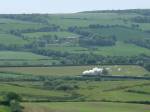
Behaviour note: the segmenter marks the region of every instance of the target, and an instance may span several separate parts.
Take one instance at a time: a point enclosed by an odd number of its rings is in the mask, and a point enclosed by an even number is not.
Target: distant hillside
[[[0,17],[0,66],[7,65],[14,66],[18,65],[23,66],[38,66],[61,65],[76,65],[99,64],[139,64],[145,66],[145,62],[146,63],[150,62],[150,9],[134,9],[130,10],[114,10],[92,11],[88,11],[70,14],[1,14]],[[17,57],[13,60],[9,60],[15,57],[8,56],[10,59],[6,60],[3,56],[3,52],[7,53],[7,51],[15,52],[17,56],[20,54],[17,52],[23,52],[28,53],[28,55],[32,54],[32,59],[17,60]],[[36,55],[41,56],[43,59],[37,59]],[[35,55],[36,61],[34,60]]]
[[[127,9],[125,10],[101,10],[89,11],[85,11],[80,13],[135,13],[145,15],[149,15],[150,13],[150,9]]]

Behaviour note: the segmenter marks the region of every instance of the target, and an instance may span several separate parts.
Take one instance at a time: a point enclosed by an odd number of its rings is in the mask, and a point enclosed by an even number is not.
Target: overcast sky
[[[0,0],[0,13],[66,13],[77,12],[82,11],[95,10],[120,9],[133,9],[138,8],[142,9],[143,8],[145,9],[150,8],[150,0]]]

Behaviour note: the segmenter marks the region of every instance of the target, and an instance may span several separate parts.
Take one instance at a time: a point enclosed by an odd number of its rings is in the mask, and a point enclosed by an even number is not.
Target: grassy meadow
[[[91,102],[85,102],[87,103],[79,102],[63,102],[57,103],[53,102],[55,103],[29,103],[29,104],[27,103],[23,104],[25,107],[24,112],[57,112],[55,111],[61,112],[65,112],[63,111],[68,112],[142,112],[140,111],[145,112],[149,112],[150,108],[150,106],[148,105],[139,105],[135,104],[113,103],[107,103]]]
[[[15,60],[31,60],[44,59],[48,59],[50,58],[45,56],[34,54],[35,53],[25,52],[10,51],[0,51],[0,59],[3,60],[12,60],[10,59]]]
[[[12,104],[6,105],[5,98],[8,93],[15,93],[21,97],[19,103],[23,108],[23,112],[150,112],[150,74],[149,70],[150,54],[150,16],[148,11],[142,10],[136,11],[132,10],[123,12],[113,11],[82,12],[70,14],[42,14],[0,15],[0,112],[12,112]],[[102,76],[94,77],[82,76],[83,71],[90,70],[95,67],[104,67],[108,72],[107,77]],[[117,76],[122,78],[116,78]]]
[[[123,65],[107,66],[98,66],[94,65],[92,66],[68,66],[52,67],[19,67],[19,70],[18,67],[2,67],[0,68],[0,72],[5,72],[27,74],[37,75],[54,76],[74,76],[81,75],[83,71],[93,69],[91,68],[98,67],[104,67],[110,69],[108,70],[110,75],[120,75],[124,76],[122,75],[129,76],[143,76],[147,74],[149,74],[149,72],[143,68],[139,66],[129,65]]]
[[[0,112],[10,112],[12,111],[8,108],[10,107],[0,106]]]

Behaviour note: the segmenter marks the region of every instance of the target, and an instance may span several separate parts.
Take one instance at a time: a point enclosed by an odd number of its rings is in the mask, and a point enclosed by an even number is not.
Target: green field
[[[106,103],[90,102],[86,102],[84,103],[80,102],[74,103],[76,102],[67,102],[69,103],[63,102],[59,102],[61,103],[29,103],[29,104],[27,103],[23,104],[25,107],[24,112],[149,112],[150,108],[150,106],[148,105],[143,105],[131,104],[127,104],[121,103],[123,104],[117,103]]]
[[[149,34],[142,31],[128,28],[116,27],[111,27],[109,28],[94,29],[89,29],[91,28],[87,29],[82,29],[86,31],[87,30],[88,31],[89,30],[91,32],[97,33],[103,36],[108,36],[115,35],[116,37],[119,41],[131,39],[132,37],[132,39],[145,38],[149,38]]]
[[[2,73],[0,75],[0,80],[3,80],[0,84],[0,94],[9,93],[7,92],[12,92],[16,93],[21,96],[23,101],[27,101],[31,103],[22,103],[24,108],[24,112],[41,112],[57,111],[61,112],[65,111],[66,112],[74,111],[81,112],[88,112],[86,111],[92,112],[100,110],[101,111],[112,112],[112,107],[115,112],[119,111],[126,112],[136,112],[140,111],[145,112],[149,111],[149,105],[135,104],[123,104],[126,102],[135,102],[139,103],[141,102],[150,101],[150,96],[149,98],[150,93],[149,89],[150,81],[148,80],[118,80],[117,81],[109,79],[108,81],[98,80],[77,80],[73,78],[84,70],[93,68],[95,66],[71,66],[69,67],[22,67],[0,68]],[[144,76],[144,73],[149,73],[141,67],[137,66],[121,66],[117,65],[115,66],[104,66],[111,69],[108,69],[115,75],[120,75],[123,73],[129,76]],[[58,89],[63,85],[70,85],[72,88],[74,84],[78,88],[65,90]],[[73,79],[71,80],[65,79],[61,76],[67,76],[65,77],[71,76]],[[122,72],[118,73],[118,68],[122,69]],[[62,101],[59,103],[55,103],[55,101]],[[63,101],[70,101],[67,103],[61,102]],[[33,103],[33,101],[36,102],[38,101],[40,103]],[[75,109],[76,105],[80,108]],[[45,103],[39,101],[41,101],[47,102]],[[53,103],[49,103],[49,101],[52,102]],[[119,101],[120,103],[115,103]],[[106,104],[103,101],[107,102]],[[113,103],[108,103],[108,102],[112,102]],[[48,86],[47,84],[48,81]],[[1,99],[2,101],[2,96]]]
[[[46,90],[38,89],[30,87],[24,87],[14,86],[10,84],[11,85],[7,84],[0,84],[1,89],[0,87],[0,93],[7,92],[14,92],[19,94],[23,96],[25,97],[23,98],[28,98],[30,102],[31,99],[32,101],[32,95],[34,100],[34,97],[38,97],[37,98],[39,97],[39,101],[41,96],[41,100],[43,96],[43,98],[50,97],[65,97],[63,96],[68,95],[67,93],[55,91],[54,90],[50,91]]]
[[[33,33],[25,33],[24,35],[28,37],[29,38],[39,38],[45,35],[49,35],[54,36],[56,35],[61,38],[67,37],[65,38],[75,36],[75,37],[78,35],[68,32],[35,32]]]
[[[145,89],[149,89],[150,82],[145,80],[133,81],[75,81],[77,80],[69,81],[59,79],[51,81],[54,85],[44,86],[46,82],[39,81],[35,82],[29,81],[20,82],[22,81],[4,82],[0,84],[0,93],[14,92],[22,96],[23,100],[32,101],[42,101],[40,100],[47,101],[90,101],[88,102],[94,101],[98,101],[96,102],[103,101],[110,101],[114,102],[118,101],[123,102],[131,102],[135,101],[139,102],[150,101],[149,92],[150,91]],[[64,84],[70,85],[74,85],[78,86],[78,88],[72,90],[72,89],[64,91],[62,90],[58,90],[57,87]],[[139,89],[137,88],[141,88],[142,93],[136,92],[133,91]],[[72,95],[78,95],[73,97]],[[51,88],[51,87],[55,87],[56,88]],[[22,80],[19,78],[18,78],[18,79]],[[133,92],[130,91],[132,90]]]
[[[43,59],[49,59],[49,57],[38,55],[33,53],[25,52],[10,51],[0,51],[0,59],[3,60],[10,60],[8,59],[16,60],[14,59],[19,60],[31,60],[34,59],[32,60]]]
[[[47,49],[54,51],[65,52],[73,53],[77,54],[81,54],[83,53],[88,54],[92,52],[93,53],[98,55],[109,56],[136,56],[141,54],[145,54],[149,56],[150,54],[150,50],[146,48],[144,48],[131,44],[124,43],[120,42],[117,42],[115,46],[111,46],[99,47],[88,48],[84,47],[68,46],[53,45],[49,45]]]
[[[96,48],[98,49],[96,52],[95,50],[96,54],[102,55],[109,56],[113,55],[111,56],[133,56],[141,54],[145,54],[150,55],[150,53],[149,49],[143,48],[140,47],[132,44],[127,44],[118,42],[116,45],[117,46],[109,47],[102,47]]]
[[[46,25],[32,23],[30,23],[32,22],[28,23],[20,22],[22,23],[18,22],[18,21],[17,19],[16,23],[9,23],[9,22],[5,24],[1,24],[0,26],[0,30],[1,28],[3,32],[6,32],[7,30],[7,32],[11,30],[18,30],[31,29],[36,29],[44,27]]]
[[[127,25],[130,26],[127,24],[126,24],[121,20],[118,18],[128,18],[128,19],[132,17],[137,16],[136,14],[131,14],[133,15],[129,14],[127,15],[121,14],[121,15],[114,13],[106,13],[108,14],[104,13],[76,13],[74,14],[67,14],[53,15],[53,19],[49,21],[51,22],[61,26],[64,28],[66,28],[72,26],[76,26],[74,25],[85,27],[83,26],[88,26],[90,24],[98,24],[96,23],[101,24],[112,24],[110,25],[118,24],[118,23],[126,26]]]
[[[58,61],[57,64],[60,64],[64,57],[64,61],[68,57],[59,55],[59,53],[72,55],[87,54],[91,53],[95,55],[108,57],[107,56],[137,56],[142,54],[150,56],[150,51],[148,47],[143,47],[144,43],[141,45],[137,45],[123,42],[126,40],[136,40],[141,39],[140,41],[141,43],[144,39],[149,40],[149,33],[145,31],[150,30],[150,23],[137,23],[131,20],[139,16],[144,18],[146,16],[139,13],[130,13],[132,12],[127,13],[107,12],[99,12],[95,13],[91,12],[86,13],[82,13],[64,14],[32,15],[17,15],[13,15],[6,17],[4,16],[0,17],[0,44],[2,47],[1,49],[4,51],[11,50],[12,52],[18,50],[16,51],[20,52],[24,51],[29,52],[33,51],[41,55],[45,55],[47,56],[47,52],[54,52],[52,53],[48,53],[49,57],[53,56]],[[111,46],[89,46],[91,45],[85,46],[80,46],[79,41],[80,37],[83,36],[82,31],[88,32],[92,33],[89,35],[96,34],[106,37],[109,36],[115,36],[117,40],[115,45]],[[103,25],[105,27],[99,28],[94,29],[87,26],[92,24]],[[77,26],[81,31],[73,32],[69,31],[67,28]],[[14,64],[14,65],[18,65],[19,61]],[[39,65],[37,62],[33,65]],[[56,30],[54,26],[59,28]],[[42,52],[37,50],[42,49]],[[45,23],[40,21],[47,21]],[[20,59],[18,56],[16,59]],[[4,63],[0,65],[5,65]],[[42,53],[45,51],[46,53]],[[32,58],[32,53],[31,56]],[[21,62],[24,63],[26,62]]]
[[[18,37],[12,35],[6,34],[0,34],[0,44],[14,45],[20,45],[24,46],[22,45],[27,44],[27,41],[24,40]]]
[[[0,112],[11,112],[9,108],[10,107],[1,106],[0,104]]]
[[[81,12],[69,14],[15,14],[0,15],[0,112],[11,112],[12,105],[15,102],[13,98],[9,103],[5,101],[9,94],[14,95],[15,93],[21,97],[18,104],[22,105],[23,112],[150,112],[150,71],[148,71],[150,66],[150,10],[128,10],[126,11],[107,11],[85,12]],[[92,69],[96,67],[100,68],[104,67],[108,73],[100,73],[100,75],[95,76],[81,75],[84,71]]]
[[[57,63],[55,64],[59,63],[59,61],[55,59],[54,59],[51,57],[40,55],[29,52],[13,51],[0,51],[0,66],[37,66],[37,65],[41,66],[52,65],[53,63]]]
[[[68,76],[81,75],[83,71],[88,70],[89,70],[95,67],[100,67],[98,66],[64,66],[60,67],[19,67],[19,70],[18,67],[4,67],[0,68],[1,73],[2,72],[6,72],[21,73],[26,74],[41,75],[58,76]],[[149,72],[143,68],[139,66],[125,65],[117,65],[115,66],[105,66],[103,67],[109,68],[109,73],[112,75],[118,75],[135,76],[143,76],[147,74],[149,74]],[[118,70],[119,68],[120,70],[120,71]]]

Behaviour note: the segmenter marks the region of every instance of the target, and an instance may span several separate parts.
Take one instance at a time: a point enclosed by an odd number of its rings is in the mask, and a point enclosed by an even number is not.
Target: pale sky
[[[150,8],[150,0],[0,0],[0,13],[69,13],[82,11],[97,10],[105,10],[110,9],[108,10],[115,9],[137,9],[135,8],[142,9],[146,9]]]

